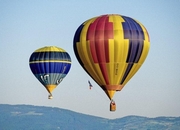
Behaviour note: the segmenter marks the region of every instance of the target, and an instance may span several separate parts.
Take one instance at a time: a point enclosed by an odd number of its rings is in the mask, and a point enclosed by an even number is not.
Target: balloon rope
[[[96,93],[103,99],[104,99],[104,100],[109,102],[109,99],[106,98],[106,100],[104,97],[101,92],[100,94],[93,85],[92,89],[95,89]],[[91,89],[91,91],[92,91],[92,90]]]

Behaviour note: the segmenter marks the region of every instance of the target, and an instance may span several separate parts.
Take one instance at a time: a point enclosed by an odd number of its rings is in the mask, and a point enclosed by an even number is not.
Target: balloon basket
[[[110,107],[110,111],[113,111],[111,112],[116,111],[116,105],[114,101],[112,100],[111,99]]]
[[[52,99],[54,97],[50,94],[48,97],[48,99]]]

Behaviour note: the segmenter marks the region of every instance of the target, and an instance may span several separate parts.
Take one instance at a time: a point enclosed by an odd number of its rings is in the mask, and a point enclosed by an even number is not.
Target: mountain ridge
[[[0,104],[0,128],[3,130],[17,130],[21,129],[34,130],[34,129],[39,130],[43,130],[41,129],[47,130],[52,129],[57,130],[55,129],[68,130],[97,130],[101,129],[106,130],[141,130],[152,130],[156,129],[169,130],[180,130],[180,117],[166,117],[164,116],[152,118],[140,116],[133,115],[127,116],[120,118],[114,119],[110,119],[99,117],[94,116],[80,113],[65,109],[54,107],[39,106],[29,105],[18,105]]]

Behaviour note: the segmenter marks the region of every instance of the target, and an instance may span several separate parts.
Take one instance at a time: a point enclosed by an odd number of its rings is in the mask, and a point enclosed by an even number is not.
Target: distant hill
[[[57,108],[51,107],[46,107],[27,105],[12,105],[0,104],[0,130],[180,130],[180,117],[163,117],[151,118],[136,116],[127,116],[122,118],[114,119],[109,119],[92,116],[79,113],[64,109]]]

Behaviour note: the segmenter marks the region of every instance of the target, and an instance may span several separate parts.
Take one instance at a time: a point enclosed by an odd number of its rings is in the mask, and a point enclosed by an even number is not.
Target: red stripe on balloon
[[[87,41],[89,41],[90,45],[90,49],[91,53],[94,63],[98,63],[97,54],[96,55],[95,41],[95,34],[96,26],[98,21],[98,17],[91,25],[90,23],[87,33]]]
[[[91,24],[90,25],[87,34],[87,40],[89,40],[90,44],[90,49],[91,53],[94,63],[99,63],[100,68],[106,82],[106,84],[109,84],[108,74],[106,66],[106,62],[107,64],[109,61],[109,42],[108,44],[109,39],[113,39],[113,23],[109,22],[109,18],[108,15],[105,15],[98,18]]]

